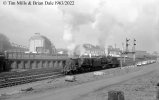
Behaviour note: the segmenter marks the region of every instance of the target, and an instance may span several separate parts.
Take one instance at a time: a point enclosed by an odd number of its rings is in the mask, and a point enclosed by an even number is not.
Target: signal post
[[[126,62],[125,59],[125,55],[128,54],[133,54],[133,61],[135,62],[136,57],[135,54],[135,49],[136,43],[136,39],[133,40],[133,46],[132,51],[129,51],[129,48],[128,48],[130,44],[129,43],[130,39],[127,39],[126,37],[126,48],[124,52],[124,49],[121,53],[121,69],[123,64],[122,59],[124,54],[124,64]]]

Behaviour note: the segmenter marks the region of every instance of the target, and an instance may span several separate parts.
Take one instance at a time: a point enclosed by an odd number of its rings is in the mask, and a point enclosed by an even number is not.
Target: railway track
[[[42,69],[33,69],[25,71],[17,72],[16,71],[10,72],[6,72],[0,73],[0,80],[5,78],[18,77],[27,76],[31,75],[35,74],[33,75],[38,74],[47,73],[51,72],[49,73],[55,72],[59,72],[59,70],[55,70],[54,68],[46,68]]]
[[[9,87],[17,85],[24,84],[37,81],[43,80],[51,78],[58,78],[64,76],[61,72],[54,72],[50,70],[43,70],[39,71],[35,72],[37,71],[33,72],[28,73],[30,72],[29,71],[22,73],[24,72],[18,72],[20,73],[16,72],[15,73],[13,72],[12,74],[12,71],[9,75],[9,72],[7,75],[7,73],[4,75],[0,75],[0,88]]]

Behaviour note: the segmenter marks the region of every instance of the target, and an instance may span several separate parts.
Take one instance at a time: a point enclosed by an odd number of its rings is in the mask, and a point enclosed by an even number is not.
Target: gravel
[[[141,76],[125,82],[119,83],[115,85],[110,86],[94,92],[90,94],[87,94],[89,95],[85,98],[81,100],[89,100],[91,97],[91,100],[108,100],[108,92],[113,90],[117,91],[121,91],[125,93],[124,94],[125,100],[159,100],[159,98],[158,99],[157,95],[159,96],[159,86],[156,85],[159,83],[159,76],[158,69],[157,71]]]
[[[3,100],[11,98],[16,98],[24,96],[33,95],[40,92],[43,92],[51,90],[55,90],[57,89],[71,86],[81,84],[88,82],[90,82],[107,78],[109,78],[117,76],[122,75],[136,71],[142,70],[142,68],[143,66],[138,67],[131,66],[127,67],[121,68],[116,68],[104,70],[101,71],[104,72],[104,75],[94,75],[93,72],[82,74],[75,75],[76,79],[76,81],[74,82],[67,82],[64,77],[55,79],[50,79],[46,81],[40,81],[38,85],[32,85],[33,91],[29,92],[22,93],[14,95],[8,96],[0,96],[0,100],[3,99]],[[125,100],[152,100],[150,99],[129,99],[130,97],[135,96],[138,98],[145,95],[148,97],[152,97],[152,95],[155,90],[155,88],[152,88],[153,86],[151,86],[153,84],[153,85],[157,84],[151,79],[154,79],[154,77],[150,77],[151,81],[147,80],[147,83],[148,81],[150,85],[137,85],[137,83],[143,83],[143,81],[142,79],[134,80],[131,82],[126,83],[111,87],[110,89],[120,90],[124,91],[125,95],[127,99]],[[100,90],[102,91],[98,93],[96,93],[96,98],[99,98],[96,100],[107,100],[104,98],[107,98],[107,92],[110,90],[108,89],[104,90]],[[147,88],[151,88],[151,89],[152,90],[147,90]],[[152,92],[153,93],[148,93],[144,91]],[[131,91],[132,93],[127,92],[127,91]],[[135,95],[137,95],[139,95],[140,93],[141,96],[138,96]],[[136,85],[129,84],[132,83]],[[138,93],[136,92],[141,92],[138,94]],[[31,87],[30,84],[29,87]],[[143,94],[146,93],[148,94]],[[129,96],[130,95],[132,96]]]

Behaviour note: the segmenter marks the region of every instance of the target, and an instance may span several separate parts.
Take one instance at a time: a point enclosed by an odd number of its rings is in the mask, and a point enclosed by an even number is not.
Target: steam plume
[[[92,18],[91,14],[82,12],[80,11],[76,11],[72,9],[60,8],[61,12],[62,11],[64,18],[65,23],[64,28],[63,39],[67,42],[68,46],[67,44],[67,48],[69,51],[69,55],[72,56],[74,52],[74,50],[76,46],[75,33],[80,30],[80,26],[86,24],[90,23],[94,21],[93,16]]]

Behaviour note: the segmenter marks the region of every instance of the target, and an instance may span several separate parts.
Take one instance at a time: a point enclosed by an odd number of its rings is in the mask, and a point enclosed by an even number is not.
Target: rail
[[[13,74],[9,77],[3,76],[5,77],[0,77],[1,78],[0,81],[0,88],[8,87],[17,85],[24,84],[37,81],[43,80],[51,78],[58,78],[64,76],[61,72],[51,72],[48,70],[49,71],[44,71],[42,69],[40,73],[40,71],[37,73],[31,73],[27,75],[28,74],[21,72],[22,73],[18,73],[21,74],[22,75],[18,75],[18,74],[17,72],[15,77],[15,75],[14,75],[15,73],[11,73]]]

